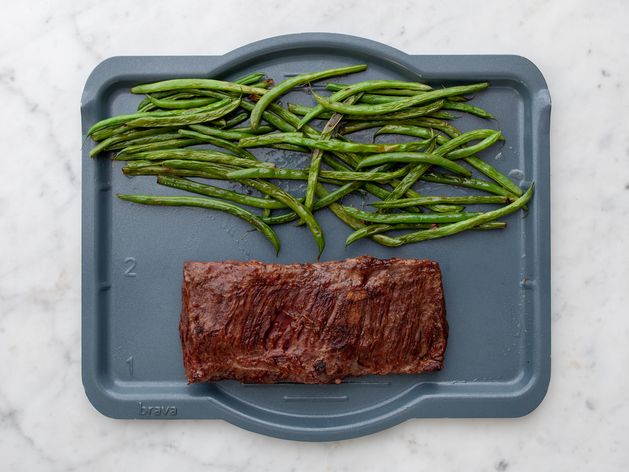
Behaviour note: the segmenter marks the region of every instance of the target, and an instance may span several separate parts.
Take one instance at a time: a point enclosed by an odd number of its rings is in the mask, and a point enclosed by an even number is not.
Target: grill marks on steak
[[[416,373],[441,369],[447,338],[447,327],[440,269],[436,262],[424,260],[360,258],[334,262],[282,265],[257,262],[189,262],[184,265],[183,304],[180,327],[186,374],[190,383],[226,379],[236,379],[244,382],[263,383],[286,381],[309,383],[328,383],[347,376],[396,373]]]

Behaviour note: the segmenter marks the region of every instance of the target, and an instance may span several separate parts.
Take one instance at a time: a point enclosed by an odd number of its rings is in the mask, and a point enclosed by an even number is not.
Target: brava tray
[[[550,378],[550,201],[549,150],[550,97],[543,75],[529,60],[516,56],[459,56],[409,55],[370,40],[336,34],[298,34],[263,40],[221,56],[161,57],[113,57],[99,64],[87,80],[82,99],[83,160],[82,215],[82,374],[87,397],[100,412],[114,418],[223,419],[252,431],[288,439],[320,441],[350,438],[381,430],[413,417],[517,417],[531,412],[544,397]],[[488,151],[483,157],[524,186],[534,181],[537,188],[528,212],[509,215],[506,231],[470,231],[456,236],[388,250],[366,239],[344,249],[344,240],[351,230],[326,210],[317,214],[328,238],[322,260],[334,260],[366,254],[378,257],[429,258],[442,264],[450,334],[444,370],[432,374],[348,379],[339,385],[247,385],[232,381],[187,386],[184,375],[178,328],[182,263],[186,260],[254,259],[282,263],[314,261],[317,247],[305,228],[287,224],[277,229],[283,246],[277,259],[267,241],[243,222],[229,215],[200,209],[148,207],[117,200],[115,193],[172,193],[149,177],[125,178],[118,164],[104,157],[90,160],[86,130],[100,118],[133,111],[140,98],[127,92],[131,85],[178,77],[206,77],[232,79],[260,70],[279,82],[289,75],[366,62],[370,66],[367,72],[334,80],[355,81],[373,78],[419,79],[438,85],[490,81],[492,86],[472,102],[488,109],[498,118],[494,123],[467,116],[456,121],[458,128],[499,126],[506,138],[505,146]],[[306,90],[291,95],[291,101],[307,100]],[[306,161],[295,161],[293,167],[304,166]],[[287,160],[281,153],[273,157]]]

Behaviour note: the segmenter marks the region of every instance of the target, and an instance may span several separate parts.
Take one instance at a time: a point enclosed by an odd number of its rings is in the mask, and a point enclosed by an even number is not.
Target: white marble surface
[[[82,2],[40,1],[10,2],[3,6],[0,22],[0,135],[3,150],[0,199],[0,470],[223,470],[228,471],[351,470],[528,471],[532,470],[617,471],[629,469],[628,399],[629,327],[629,254],[626,241],[629,230],[629,30],[626,26],[629,6],[625,1],[586,2],[463,1],[448,5],[437,1],[234,1],[182,2],[148,1],[118,2],[99,0]],[[535,412],[521,419],[491,420],[414,420],[370,437],[336,443],[316,444],[286,442],[250,433],[221,422],[116,421],[103,417],[87,402],[80,380],[80,136],[79,105],[83,83],[94,66],[107,56],[131,54],[220,54],[259,38],[301,31],[341,32],[375,39],[411,53],[517,53],[531,58],[548,79],[552,97],[552,236],[553,240],[552,379],[547,398]]]

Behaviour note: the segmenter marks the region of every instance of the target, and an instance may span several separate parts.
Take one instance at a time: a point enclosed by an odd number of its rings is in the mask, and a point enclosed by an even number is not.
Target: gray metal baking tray
[[[115,193],[166,193],[149,177],[126,178],[108,158],[89,159],[90,141],[86,139],[82,155],[82,373],[86,393],[93,405],[105,415],[116,418],[223,419],[252,431],[287,439],[317,441],[345,439],[375,432],[412,418],[441,417],[518,417],[534,410],[544,397],[550,379],[550,197],[549,152],[550,95],[541,72],[529,60],[516,56],[463,56],[409,55],[373,41],[337,34],[298,34],[262,40],[222,56],[154,57],[113,57],[99,64],[87,80],[82,99],[82,131],[106,116],[133,111],[140,98],[127,92],[133,84],[190,76],[234,79],[252,71],[263,71],[278,81],[292,74],[358,63],[369,63],[368,71],[341,80],[356,81],[370,78],[421,79],[438,85],[489,80],[493,86],[475,98],[474,103],[489,109],[498,118],[488,126],[500,127],[507,139],[503,149],[486,152],[485,158],[525,186],[534,180],[537,190],[527,212],[510,215],[506,231],[467,232],[456,236],[393,249],[384,248],[366,239],[345,249],[343,242],[350,230],[326,210],[317,214],[329,240],[322,261],[368,254],[377,257],[431,258],[442,264],[450,334],[444,370],[432,374],[348,379],[340,385],[245,385],[232,381],[187,386],[184,375],[178,329],[182,264],[186,260],[256,259],[283,263],[314,261],[317,247],[305,228],[286,224],[278,230],[283,246],[277,259],[269,243],[244,223],[228,215],[199,209],[147,207],[117,200]],[[462,129],[489,124],[472,117],[459,118],[457,125]],[[305,91],[292,94],[290,101],[308,100]],[[272,159],[298,159],[276,151]]]

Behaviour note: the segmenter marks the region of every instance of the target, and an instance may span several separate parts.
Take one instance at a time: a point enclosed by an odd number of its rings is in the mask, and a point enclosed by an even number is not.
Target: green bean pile
[[[320,255],[326,245],[323,231],[314,214],[325,207],[355,231],[346,238],[346,246],[366,237],[382,245],[392,247],[451,235],[470,229],[490,230],[507,227],[499,219],[526,206],[533,193],[533,184],[525,191],[476,154],[505,139],[499,130],[477,129],[462,133],[450,123],[453,110],[492,120],[490,112],[468,103],[468,96],[488,88],[488,82],[432,89],[428,84],[393,80],[369,80],[351,84],[329,83],[324,87],[332,93],[327,98],[312,91],[313,105],[280,104],[278,100],[296,87],[309,87],[314,81],[365,71],[366,64],[296,75],[276,85],[262,73],[254,73],[233,82],[209,79],[175,79],[132,87],[131,93],[144,94],[136,113],[115,116],[96,123],[87,133],[96,143],[90,153],[91,158],[105,151],[114,152],[114,160],[125,161],[122,172],[129,176],[156,175],[158,184],[191,193],[197,196],[117,195],[124,200],[146,205],[187,206],[223,211],[245,220],[262,233],[279,253],[280,240],[271,226],[296,221],[306,225],[316,241]],[[250,149],[258,147],[281,149],[287,153],[310,153],[310,167],[302,169],[280,168],[273,163],[260,161]],[[425,196],[416,191],[421,182],[430,182],[483,191],[487,195]],[[342,198],[355,193],[374,196],[373,212],[343,205]],[[234,181],[257,192],[259,196],[222,188],[201,179]],[[298,197],[276,184],[276,180],[305,181],[305,194]],[[347,137],[353,133],[374,128],[374,143],[358,142]],[[390,143],[375,143],[381,134],[413,137]],[[465,210],[465,205],[500,205],[498,209],[482,212]],[[312,125],[313,120],[324,120],[321,128]],[[484,175],[483,179],[472,177],[472,170]]]

